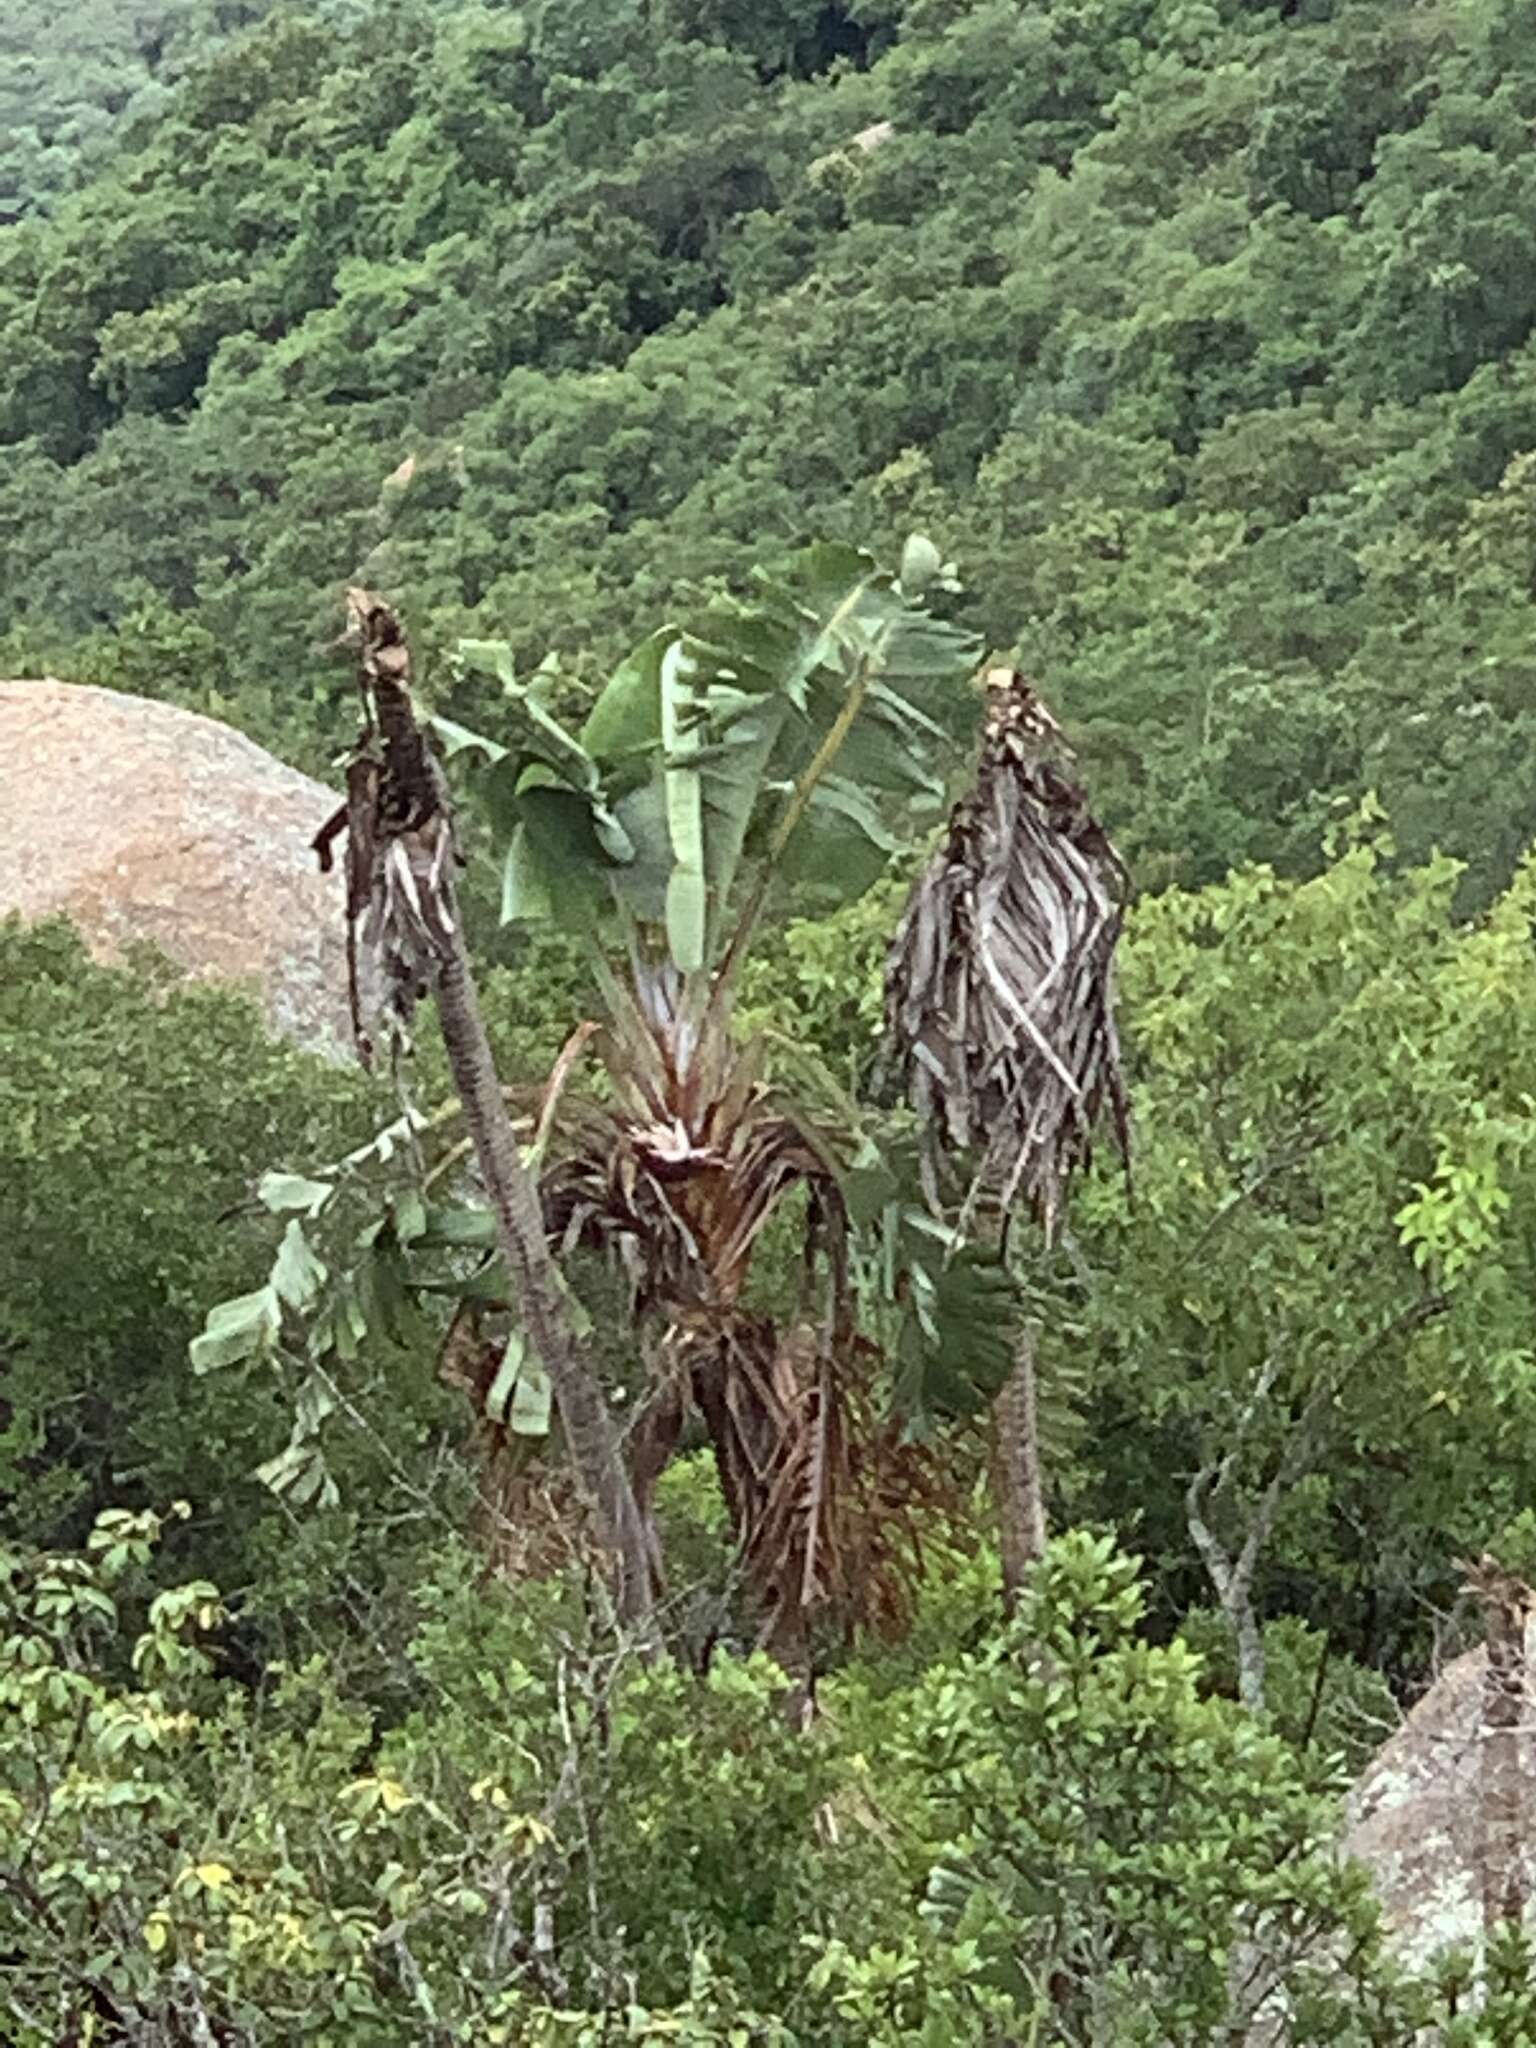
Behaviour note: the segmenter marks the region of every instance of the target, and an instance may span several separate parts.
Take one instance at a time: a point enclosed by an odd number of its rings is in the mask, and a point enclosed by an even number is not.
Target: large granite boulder
[[[335,793],[279,762],[243,735],[211,719],[152,700],[51,680],[0,683],[0,916],[68,914],[97,958],[117,958],[131,941],[149,941],[192,975],[244,984],[257,995],[273,1028],[298,1044],[337,1055],[350,1050],[342,886],[339,874],[321,877],[309,841],[339,801]]]
[[[1480,1646],[1449,1663],[1363,1773],[1349,1798],[1346,1848],[1370,1868],[1397,1955],[1406,1963],[1419,1965],[1447,1946],[1476,1946],[1483,1934],[1484,1812],[1488,1655]],[[1527,1691],[1527,1708],[1510,1740],[1536,1818],[1536,1717]],[[1525,1842],[1526,1894],[1536,1898],[1536,1830],[1533,1826]],[[1527,1629],[1526,1671],[1531,1672],[1534,1644]]]

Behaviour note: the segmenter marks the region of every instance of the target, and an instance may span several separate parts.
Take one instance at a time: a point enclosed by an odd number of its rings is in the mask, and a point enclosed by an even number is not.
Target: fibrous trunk
[[[349,625],[357,649],[366,723],[348,773],[348,804],[315,841],[324,866],[337,831],[347,830],[349,954],[355,963],[359,931],[382,967],[390,1022],[403,1029],[417,1000],[435,993],[443,1040],[525,1330],[550,1381],[574,1475],[591,1511],[599,1541],[613,1560],[616,1606],[624,1622],[649,1630],[655,1594],[645,1531],[602,1385],[576,1334],[548,1242],[538,1187],[518,1148],[485,1030],[455,897],[452,827],[445,787],[416,720],[409,689],[410,655],[403,632],[391,609],[371,593],[354,589],[348,595]],[[371,1046],[359,1028],[365,1058]]]
[[[1019,1332],[1014,1370],[996,1398],[993,1411],[993,1487],[998,1513],[1004,1604],[1012,1613],[1032,1565],[1044,1554],[1047,1532],[1038,1412],[1038,1396],[1032,1334],[1026,1325]]]
[[[634,1625],[647,1621],[653,1605],[650,1550],[613,1419],[596,1374],[581,1353],[548,1249],[537,1186],[521,1159],[494,1066],[461,933],[456,929],[437,986],[439,1019],[445,1047],[484,1184],[498,1222],[501,1249],[516,1289],[517,1309],[554,1392],[569,1459],[595,1513],[596,1523],[617,1567],[616,1602],[621,1619]]]

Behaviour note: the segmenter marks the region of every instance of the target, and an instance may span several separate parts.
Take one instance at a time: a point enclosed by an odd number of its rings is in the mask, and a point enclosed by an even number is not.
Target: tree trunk
[[[1037,1385],[1032,1334],[1026,1324],[1020,1328],[1013,1371],[996,1398],[993,1409],[992,1483],[999,1524],[1004,1605],[1012,1614],[1032,1565],[1045,1553],[1046,1525],[1038,1419]]]
[[[648,1629],[655,1608],[648,1544],[612,1413],[573,1329],[547,1239],[536,1182],[521,1158],[492,1058],[463,937],[455,921],[450,956],[443,964],[436,991],[442,1036],[482,1176],[497,1219],[500,1244],[517,1292],[517,1309],[549,1380],[558,1406],[570,1463],[595,1515],[600,1538],[614,1558],[617,1573],[616,1604],[622,1621]]]
[[[1266,1662],[1262,1630],[1253,1598],[1254,1572],[1280,1498],[1280,1487],[1272,1481],[1237,1558],[1232,1557],[1218,1538],[1206,1514],[1210,1502],[1225,1485],[1231,1468],[1226,1462],[1220,1468],[1203,1467],[1190,1483],[1185,1497],[1188,1528],[1216,1592],[1234,1643],[1239,1698],[1255,1716],[1266,1712]]]
[[[447,788],[417,719],[410,688],[411,655],[403,627],[388,603],[359,587],[348,592],[349,639],[357,651],[359,685],[370,716],[349,765],[347,802],[313,841],[323,869],[331,864],[330,844],[343,825],[348,833],[348,918],[353,1016],[365,1058],[369,1054],[356,977],[358,931],[369,934],[388,993],[385,1004],[402,1024],[429,988],[436,994],[441,1032],[481,1174],[497,1220],[499,1243],[517,1294],[516,1311],[549,1378],[574,1476],[594,1516],[599,1539],[614,1561],[618,1618],[653,1637],[655,1593],[644,1527],[612,1414],[595,1371],[575,1332],[547,1236],[537,1182],[525,1164],[512,1128],[481,1014],[454,889],[454,846]]]

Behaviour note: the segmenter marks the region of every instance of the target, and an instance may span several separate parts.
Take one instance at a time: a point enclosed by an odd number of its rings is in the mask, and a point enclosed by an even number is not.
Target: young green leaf
[[[287,1225],[273,1269],[272,1286],[279,1299],[297,1313],[303,1313],[312,1307],[327,1277],[327,1268],[315,1254],[306,1239],[299,1221],[295,1218]]]
[[[262,1175],[257,1188],[258,1198],[266,1208],[274,1213],[303,1211],[312,1216],[316,1216],[335,1190],[332,1182],[311,1179],[301,1175],[270,1171]]]
[[[699,752],[701,737],[692,683],[694,665],[680,637],[667,649],[660,666],[661,718],[667,819],[674,864],[667,891],[666,922],[669,947],[677,967],[686,974],[703,968],[707,937],[708,897],[704,849],[703,795],[698,767],[691,757]]]

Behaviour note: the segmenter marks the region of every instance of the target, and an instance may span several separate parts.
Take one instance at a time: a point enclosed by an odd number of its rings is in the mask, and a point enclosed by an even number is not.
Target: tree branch
[[[1235,1557],[1217,1535],[1210,1519],[1211,1508],[1228,1491],[1248,1436],[1279,1375],[1281,1355],[1270,1352],[1219,1461],[1201,1467],[1190,1480],[1185,1497],[1187,1526],[1231,1627],[1237,1654],[1240,1698],[1256,1713],[1265,1707],[1265,1668],[1262,1633],[1252,1598],[1252,1585],[1283,1501],[1316,1460],[1320,1420],[1347,1380],[1386,1344],[1448,1311],[1449,1296],[1434,1293],[1414,1302],[1380,1328],[1338,1367],[1315,1384],[1250,1518],[1242,1545]]]

